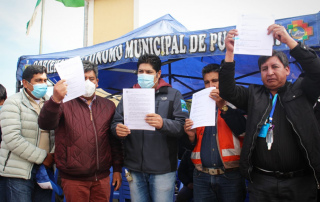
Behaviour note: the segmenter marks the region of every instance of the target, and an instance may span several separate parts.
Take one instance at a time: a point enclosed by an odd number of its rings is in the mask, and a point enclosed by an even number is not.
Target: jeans
[[[0,200],[1,202],[5,202],[7,201],[6,198],[6,191],[7,187],[6,182],[6,178],[1,176],[0,177]]]
[[[38,165],[34,165],[32,170],[31,173],[31,178],[28,180],[17,178],[6,177],[7,188],[6,193],[7,191],[7,201],[10,202],[51,202],[52,190],[39,188],[41,187],[36,183],[36,173],[38,169]]]
[[[173,199],[176,177],[176,172],[171,172],[163,174],[150,174],[132,171],[130,171],[133,181],[129,182],[130,192],[132,202],[164,202],[173,201]]]
[[[197,202],[243,202],[245,198],[246,194],[245,180],[241,175],[239,170],[230,171],[223,174],[217,175],[210,175],[194,169],[193,177],[194,195],[194,201]]]

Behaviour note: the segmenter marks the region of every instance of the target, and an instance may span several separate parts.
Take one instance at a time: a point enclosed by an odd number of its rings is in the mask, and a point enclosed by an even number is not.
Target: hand
[[[54,153],[47,153],[47,156],[42,163],[46,168],[51,168],[53,166],[54,162]]]
[[[193,189],[193,183],[190,183],[186,186],[190,189]]]
[[[216,101],[216,104],[219,109],[221,109],[225,104],[226,106],[226,101],[222,99],[219,95],[219,89],[213,89],[210,93],[209,97]]]
[[[275,24],[268,26],[268,36],[271,32],[273,36],[273,37],[278,40],[282,43],[287,44],[290,49],[292,49],[298,45],[298,43],[290,36],[285,27]]]
[[[52,98],[55,102],[60,103],[64,98],[67,93],[67,85],[66,80],[63,79],[59,81],[55,84],[53,92]]]
[[[195,128],[193,129],[190,128],[193,126],[193,121],[190,119],[185,119],[184,130],[186,134],[187,132],[188,137],[190,142],[193,143],[195,139],[196,130]]]
[[[118,136],[123,138],[124,137],[128,136],[131,132],[129,128],[126,126],[120,123],[118,124],[117,124],[116,128],[116,132]]]
[[[225,40],[226,49],[225,62],[233,62],[234,58],[234,40],[235,42],[234,37],[237,36],[238,36],[238,31],[235,29],[233,29],[228,32],[226,37]]]
[[[149,114],[147,114],[145,120],[149,125],[155,127],[157,129],[161,129],[163,125],[163,120],[161,116],[157,114],[153,113]]]
[[[115,186],[116,184],[115,190],[114,188],[115,191],[119,189],[121,185],[122,181],[121,173],[119,172],[114,172],[113,175],[112,186]]]

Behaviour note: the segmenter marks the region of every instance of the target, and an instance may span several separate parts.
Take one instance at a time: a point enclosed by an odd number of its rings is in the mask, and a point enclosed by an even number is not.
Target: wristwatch
[[[226,105],[224,105],[221,109],[221,111],[226,112],[228,110],[228,106]]]

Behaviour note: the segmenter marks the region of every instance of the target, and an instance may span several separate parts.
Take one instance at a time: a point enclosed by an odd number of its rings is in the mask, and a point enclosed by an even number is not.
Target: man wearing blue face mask
[[[53,146],[50,142],[50,131],[40,129],[38,125],[38,116],[45,100],[47,100],[46,92],[47,90],[47,79],[46,68],[42,66],[30,65],[24,71],[22,76],[23,90],[8,98],[1,109],[0,118],[2,130],[2,139],[0,153],[0,175],[6,180],[6,191],[7,201],[17,202],[22,201],[50,201],[51,197],[51,190],[41,189],[35,180],[36,174],[40,164],[43,164],[50,169],[53,163],[53,156],[50,152]]]
[[[122,99],[117,107],[112,123],[112,131],[114,135],[124,140],[125,156],[124,164],[129,170],[132,176],[132,180],[129,184],[130,188],[131,198],[133,202],[147,202],[151,201],[156,202],[172,201],[174,192],[175,182],[175,172],[177,168],[178,139],[185,133],[183,127],[185,119],[188,117],[188,112],[180,92],[172,87],[161,78],[161,61],[158,56],[145,54],[141,56],[138,61],[138,84],[133,85],[133,88],[155,88],[155,112],[146,116],[145,121],[151,126],[155,127],[156,131],[136,130],[131,130],[123,124],[124,120],[123,115],[123,104]]]

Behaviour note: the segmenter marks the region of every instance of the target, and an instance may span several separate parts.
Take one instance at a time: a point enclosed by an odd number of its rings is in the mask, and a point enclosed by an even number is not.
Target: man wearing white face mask
[[[133,85],[133,88],[155,88],[155,113],[147,114],[145,121],[151,126],[155,127],[156,131],[136,130],[131,130],[123,124],[123,106],[122,99],[117,107],[112,124],[112,131],[114,135],[124,140],[125,156],[124,165],[131,173],[133,180],[129,183],[132,202],[147,202],[151,201],[156,202],[172,201],[175,184],[175,172],[177,168],[178,139],[184,134],[183,124],[188,115],[188,111],[184,101],[180,92],[172,87],[161,78],[161,61],[158,56],[146,54],[141,56],[138,61],[138,84]]]
[[[22,76],[23,90],[8,98],[5,102],[1,110],[0,116],[2,132],[2,139],[0,153],[0,175],[4,177],[7,189],[1,191],[6,191],[7,201],[51,201],[51,190],[41,189],[36,182],[36,173],[40,164],[44,164],[45,166],[50,168],[53,163],[53,156],[50,152],[54,144],[50,144],[50,135],[49,131],[40,129],[37,122],[39,114],[44,102],[48,98],[45,96],[47,89],[47,79],[46,68],[42,66],[30,65],[24,71]]]
[[[54,88],[53,96],[45,104],[39,116],[39,127],[46,129],[55,129],[55,141],[56,145],[55,152],[55,158],[57,167],[60,171],[62,186],[67,202],[74,201],[80,202],[97,201],[109,201],[110,191],[110,187],[109,168],[113,166],[113,184],[116,190],[121,186],[121,173],[123,161],[123,153],[120,140],[117,139],[110,134],[110,125],[115,110],[115,106],[113,102],[107,99],[100,97],[95,94],[96,87],[98,87],[98,70],[97,66],[88,61],[82,61],[84,69],[85,80],[85,94],[78,98],[63,103],[63,99],[67,92],[67,85],[63,79],[57,82]]]

